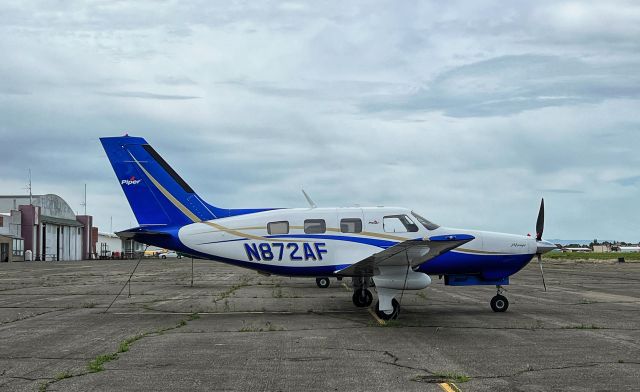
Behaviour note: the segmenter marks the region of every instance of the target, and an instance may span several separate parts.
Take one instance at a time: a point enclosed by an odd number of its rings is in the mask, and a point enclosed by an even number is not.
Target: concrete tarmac
[[[640,390],[640,263],[576,263],[544,262],[548,291],[543,292],[538,266],[534,262],[512,278],[507,290],[510,306],[506,313],[493,313],[488,304],[496,289],[491,287],[446,287],[437,279],[425,290],[403,293],[400,320],[382,326],[368,310],[353,307],[350,288],[334,279],[329,289],[317,289],[314,279],[262,276],[252,271],[201,260],[194,260],[195,282],[191,288],[191,259],[173,260],[143,260],[133,278],[130,298],[126,287],[107,314],[105,310],[125,283],[137,261],[39,262],[0,264],[0,391],[105,391],[122,390],[165,391],[367,391],[589,391]]]

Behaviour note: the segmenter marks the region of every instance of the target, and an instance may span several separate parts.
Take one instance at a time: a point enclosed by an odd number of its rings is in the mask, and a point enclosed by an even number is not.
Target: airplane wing
[[[378,274],[377,266],[406,266],[409,261],[411,268],[415,268],[424,263],[440,255],[475,239],[475,237],[465,234],[455,234],[453,235],[436,236],[422,239],[416,239],[404,241],[355,263],[348,267],[335,272],[336,275],[347,276],[357,276],[370,277]]]

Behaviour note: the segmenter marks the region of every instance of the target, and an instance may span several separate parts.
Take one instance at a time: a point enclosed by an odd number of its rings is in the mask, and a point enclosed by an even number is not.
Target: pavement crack
[[[29,381],[39,381],[47,378],[33,378],[22,376],[8,376],[5,378],[15,379],[19,379]]]
[[[184,327],[190,322],[199,318],[198,313],[193,313],[185,319],[181,319],[177,324],[169,327],[160,328],[153,330],[149,330],[130,337],[119,343],[118,350],[114,352],[99,355],[87,363],[85,371],[74,374],[67,372],[56,375],[55,378],[41,378],[48,381],[45,381],[40,384],[39,390],[45,392],[49,386],[65,379],[82,377],[89,374],[106,371],[103,365],[106,363],[117,360],[119,356],[129,351],[132,345],[142,339],[152,336],[157,336],[162,335],[166,332]],[[41,379],[30,380],[36,381]]]
[[[56,312],[67,310],[67,308],[57,308],[44,312],[39,313],[23,316],[25,317],[19,317],[13,320],[5,321],[0,323],[0,326],[2,326],[30,319],[36,317],[51,313]]]
[[[375,362],[394,366],[406,369],[426,372],[430,374],[434,374],[430,369],[424,368],[415,367],[399,363],[400,358],[391,352],[387,350],[364,349],[350,348],[328,347],[324,349],[334,350],[351,351],[355,352],[372,353],[380,354],[391,359],[392,361],[379,360]]]

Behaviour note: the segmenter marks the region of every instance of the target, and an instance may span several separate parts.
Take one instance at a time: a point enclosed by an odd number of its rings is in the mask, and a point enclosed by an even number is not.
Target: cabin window
[[[411,213],[426,229],[430,230],[434,230],[439,228],[439,225],[436,224],[424,218],[418,214],[412,211]]]
[[[304,221],[304,232],[307,234],[321,234],[326,232],[326,225],[325,220],[321,219],[309,219]]]
[[[267,228],[268,234],[273,235],[284,234],[288,234],[289,232],[289,222],[287,221],[279,221],[277,222],[270,222],[267,224]]]
[[[340,221],[340,226],[342,234],[343,233],[358,233],[362,232],[362,223],[361,219],[357,218],[345,218]]]
[[[383,219],[383,227],[385,232],[396,233],[417,232],[418,228],[416,224],[406,215],[393,215],[389,216],[385,216]]]

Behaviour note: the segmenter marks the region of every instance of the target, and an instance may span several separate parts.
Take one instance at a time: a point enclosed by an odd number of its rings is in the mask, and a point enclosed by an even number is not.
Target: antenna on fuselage
[[[317,208],[317,206],[305,191],[303,188],[301,190],[311,208]]]

